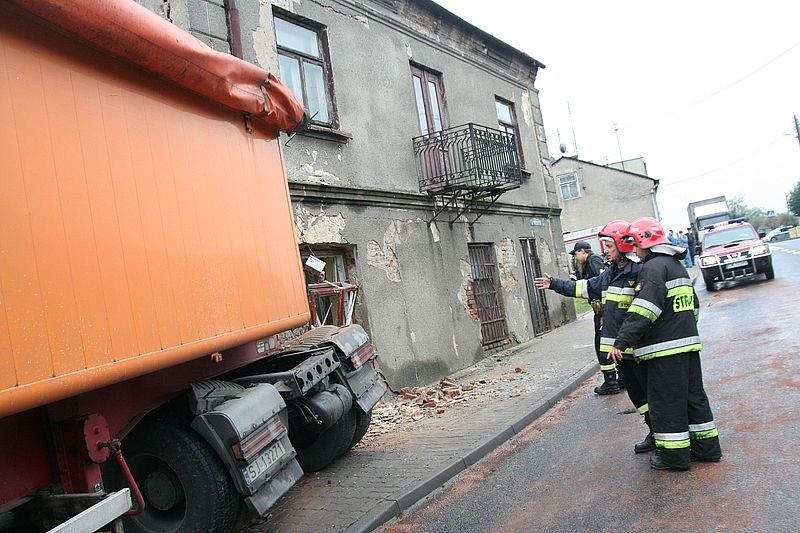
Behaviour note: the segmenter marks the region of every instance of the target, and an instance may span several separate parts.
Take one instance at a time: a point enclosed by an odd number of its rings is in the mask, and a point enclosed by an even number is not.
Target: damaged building
[[[575,317],[572,305],[564,306],[558,297],[535,290],[532,279],[544,272],[564,275],[568,269],[561,228],[558,189],[547,167],[548,153],[535,78],[544,65],[428,0],[173,0],[166,2],[141,2],[213,47],[276,72],[304,103],[311,121],[304,132],[284,139],[284,154],[301,256],[314,262],[322,274],[308,279],[321,289],[312,307],[316,324],[356,321],[368,330],[378,353],[377,365],[392,389],[427,383],[481,360],[488,351],[529,340]]]

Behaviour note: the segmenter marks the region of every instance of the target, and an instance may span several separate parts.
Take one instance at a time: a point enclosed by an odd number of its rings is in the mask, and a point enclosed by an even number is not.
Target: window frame
[[[495,109],[497,112],[497,105],[500,104],[505,106],[508,108],[510,117],[512,121],[511,123],[503,121],[498,114],[497,118],[499,129],[508,133],[512,133],[514,136],[521,168],[526,168],[525,159],[520,136],[519,123],[517,119],[516,111],[514,103],[502,97],[495,95]]]
[[[415,101],[415,109],[417,116],[417,122],[420,129],[420,135],[429,135],[448,128],[448,123],[446,111],[446,103],[443,79],[441,73],[414,63],[410,63],[411,75]],[[415,78],[419,78],[421,83],[421,92],[427,127],[427,131],[423,130],[422,125],[419,119],[419,103],[415,83]],[[434,109],[430,99],[429,92],[425,90],[430,84],[434,84],[437,92],[437,109],[439,116],[440,128],[437,130],[434,123],[435,117]]]
[[[273,8],[273,19],[279,19],[285,22],[312,32],[316,35],[320,58],[281,45],[278,41],[278,31],[275,31],[276,50],[279,64],[281,56],[290,58],[298,62],[303,95],[296,95],[302,102],[309,115],[310,125],[335,130],[339,129],[339,120],[334,88],[332,64],[326,26],[307,19],[298,17],[278,8]],[[328,117],[328,121],[321,121],[310,117],[311,111],[308,106],[309,97],[306,85],[304,63],[314,64],[320,67],[322,71]]]
[[[572,200],[582,197],[580,184],[577,172],[570,172],[556,176],[557,180],[558,180],[559,192],[560,195],[563,200]],[[574,182],[576,194],[568,196],[564,196],[564,185],[567,185]],[[565,183],[565,178],[571,178],[570,181]]]

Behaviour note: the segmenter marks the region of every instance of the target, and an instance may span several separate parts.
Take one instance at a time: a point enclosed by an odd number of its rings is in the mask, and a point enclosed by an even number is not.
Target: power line
[[[779,59],[800,45],[800,40],[782,52],[768,61],[747,74],[725,86],[698,100],[675,110],[671,113],[678,113],[701,103],[721,93],[739,83],[745,80]]]
[[[662,187],[677,184],[714,173],[722,170],[762,152],[786,137],[782,135],[776,139],[756,150],[745,155],[735,160],[729,162],[716,168],[697,174],[666,183],[661,184]]]

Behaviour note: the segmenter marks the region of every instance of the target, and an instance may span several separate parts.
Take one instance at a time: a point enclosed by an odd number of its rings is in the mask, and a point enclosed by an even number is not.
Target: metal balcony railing
[[[522,171],[515,138],[513,134],[473,123],[463,125],[413,138],[413,145],[417,161],[420,191],[433,195],[453,195],[474,199],[500,194],[505,191],[519,187],[522,179]]]

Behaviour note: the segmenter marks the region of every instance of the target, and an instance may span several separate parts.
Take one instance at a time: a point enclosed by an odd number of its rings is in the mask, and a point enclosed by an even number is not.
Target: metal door
[[[534,282],[534,277],[542,277],[540,262],[538,256],[535,239],[519,239],[522,247],[523,265],[524,273],[528,295],[530,312],[535,334],[537,336],[551,330],[551,327],[547,302],[543,291],[536,289]]]
[[[473,282],[473,291],[476,307],[481,325],[482,346],[491,348],[504,343],[508,341],[508,330],[502,306],[497,291],[499,285],[498,280],[499,276],[494,256],[493,245],[489,244],[469,244],[468,248]]]

